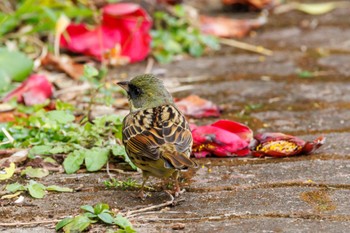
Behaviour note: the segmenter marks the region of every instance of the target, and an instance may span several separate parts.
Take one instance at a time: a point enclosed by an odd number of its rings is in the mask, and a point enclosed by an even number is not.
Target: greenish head
[[[119,82],[117,84],[127,91],[131,111],[137,111],[143,109],[151,108],[167,104],[173,104],[173,99],[170,93],[166,89],[162,81],[154,76],[150,74],[140,75],[135,77],[129,81]]]

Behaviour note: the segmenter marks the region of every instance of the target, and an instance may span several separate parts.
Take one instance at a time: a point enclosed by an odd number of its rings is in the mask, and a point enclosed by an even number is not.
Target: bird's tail
[[[197,167],[197,164],[189,158],[189,152],[188,154],[183,152],[178,152],[173,144],[166,144],[162,146],[161,147],[160,149],[161,157],[164,159],[168,162],[170,166],[174,167],[176,169],[186,169],[192,167]]]

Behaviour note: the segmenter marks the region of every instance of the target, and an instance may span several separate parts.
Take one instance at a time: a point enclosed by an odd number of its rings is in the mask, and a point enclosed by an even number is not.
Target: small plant
[[[122,181],[117,180],[114,178],[110,178],[112,179],[106,180],[104,181],[104,185],[108,188],[122,188],[120,189],[125,190],[131,188],[138,188],[142,186],[136,182],[137,181],[131,178],[126,179],[128,180]]]
[[[214,49],[219,49],[219,44],[215,37],[203,34],[186,19],[185,10],[181,5],[174,6],[174,17],[165,12],[159,11],[154,14],[154,18],[155,30],[151,30],[152,42],[152,53],[157,60],[162,63],[166,63],[172,61],[175,55],[187,53],[194,57],[198,57],[202,55],[207,47]]]
[[[116,225],[120,228],[116,233],[132,233],[137,232],[133,228],[132,224],[130,223],[128,219],[124,217],[120,214],[114,214],[110,209],[108,204],[98,203],[93,207],[89,205],[85,205],[80,207],[84,212],[84,213],[74,217],[68,217],[60,221],[56,226],[56,231],[62,230],[65,232],[81,232],[88,228],[92,223],[104,223],[110,225]]]
[[[73,192],[73,189],[65,187],[62,187],[55,185],[46,186],[31,179],[27,185],[22,185],[16,182],[17,183],[8,184],[6,187],[6,191],[10,192],[11,193],[15,193],[23,191],[27,191],[33,198],[42,198],[46,195],[46,191],[66,192]]]

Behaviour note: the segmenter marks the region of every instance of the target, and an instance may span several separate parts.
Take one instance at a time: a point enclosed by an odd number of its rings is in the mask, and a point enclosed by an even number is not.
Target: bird
[[[139,195],[144,200],[144,186],[151,175],[162,179],[174,178],[175,183],[174,193],[176,197],[183,192],[180,188],[178,179],[181,171],[198,166],[190,157],[192,149],[193,139],[189,125],[185,117],[174,104],[173,98],[160,79],[151,74],[143,74],[135,77],[128,81],[123,81],[116,83],[126,91],[129,103],[130,113],[123,119],[122,140],[127,154],[130,159],[142,172],[143,180]]]

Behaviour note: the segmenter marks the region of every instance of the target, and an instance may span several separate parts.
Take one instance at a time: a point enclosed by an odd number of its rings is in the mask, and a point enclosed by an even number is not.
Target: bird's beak
[[[130,81],[123,81],[121,82],[120,82],[115,83],[124,89],[124,90],[128,92],[129,90],[129,86],[128,88],[129,82]]]

